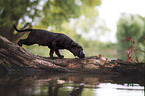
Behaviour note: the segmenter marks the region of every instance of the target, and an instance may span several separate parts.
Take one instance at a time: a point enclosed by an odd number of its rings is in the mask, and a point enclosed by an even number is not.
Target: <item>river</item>
[[[141,77],[134,77],[110,75],[100,75],[92,74],[94,75],[88,74],[89,75],[79,74],[66,74],[58,73],[52,74],[48,73],[42,74],[28,74],[26,73],[20,74],[16,73],[18,74],[1,74],[0,77],[0,96],[144,96],[144,93],[145,79]]]

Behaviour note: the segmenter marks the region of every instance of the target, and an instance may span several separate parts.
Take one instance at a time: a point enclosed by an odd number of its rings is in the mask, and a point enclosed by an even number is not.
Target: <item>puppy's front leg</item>
[[[59,50],[55,50],[55,52],[58,56],[58,57],[62,59],[63,58],[65,57],[59,53]]]
[[[51,59],[54,59],[53,55],[54,51],[55,50],[50,49],[50,53],[49,54]]]

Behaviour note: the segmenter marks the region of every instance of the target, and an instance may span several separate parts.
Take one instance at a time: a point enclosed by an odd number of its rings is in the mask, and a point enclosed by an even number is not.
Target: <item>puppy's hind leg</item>
[[[22,46],[22,44],[29,45],[31,45],[35,43],[35,41],[33,41],[27,38],[28,39],[21,39],[17,44],[20,46]]]
[[[65,57],[59,53],[59,50],[55,50],[55,52],[58,56],[58,57],[62,59],[63,58]]]
[[[19,40],[17,44],[22,47],[22,43],[23,45],[26,41],[26,39],[23,39]]]

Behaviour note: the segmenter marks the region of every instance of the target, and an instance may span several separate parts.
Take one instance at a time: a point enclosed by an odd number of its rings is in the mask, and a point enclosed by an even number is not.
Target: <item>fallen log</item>
[[[117,60],[107,61],[102,59],[97,56],[87,57],[83,59],[75,58],[70,58],[58,59],[60,58],[52,59],[35,55],[27,51],[21,47],[16,44],[11,42],[5,38],[1,36],[0,37],[0,71],[3,72],[74,72],[72,73],[76,72],[80,73],[80,72],[84,73],[101,74],[129,74],[136,74],[136,75],[140,74],[144,75],[145,74],[144,69],[145,71],[145,63],[141,63],[129,62],[121,60]]]
[[[0,37],[0,71],[5,71],[9,72],[14,71],[26,71],[24,72],[30,71],[28,72],[33,71],[53,71],[68,72],[69,70],[60,66],[58,66],[50,62],[45,61],[41,59],[37,59],[40,57],[38,56],[37,56],[31,53],[20,47],[16,44],[13,43],[9,41],[5,38],[1,36]]]

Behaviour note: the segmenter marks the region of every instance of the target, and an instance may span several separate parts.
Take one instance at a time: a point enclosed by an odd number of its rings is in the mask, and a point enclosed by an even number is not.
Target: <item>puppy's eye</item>
[[[83,48],[80,46],[78,46],[78,48]]]
[[[83,50],[83,48],[81,47],[78,48],[81,50]]]

